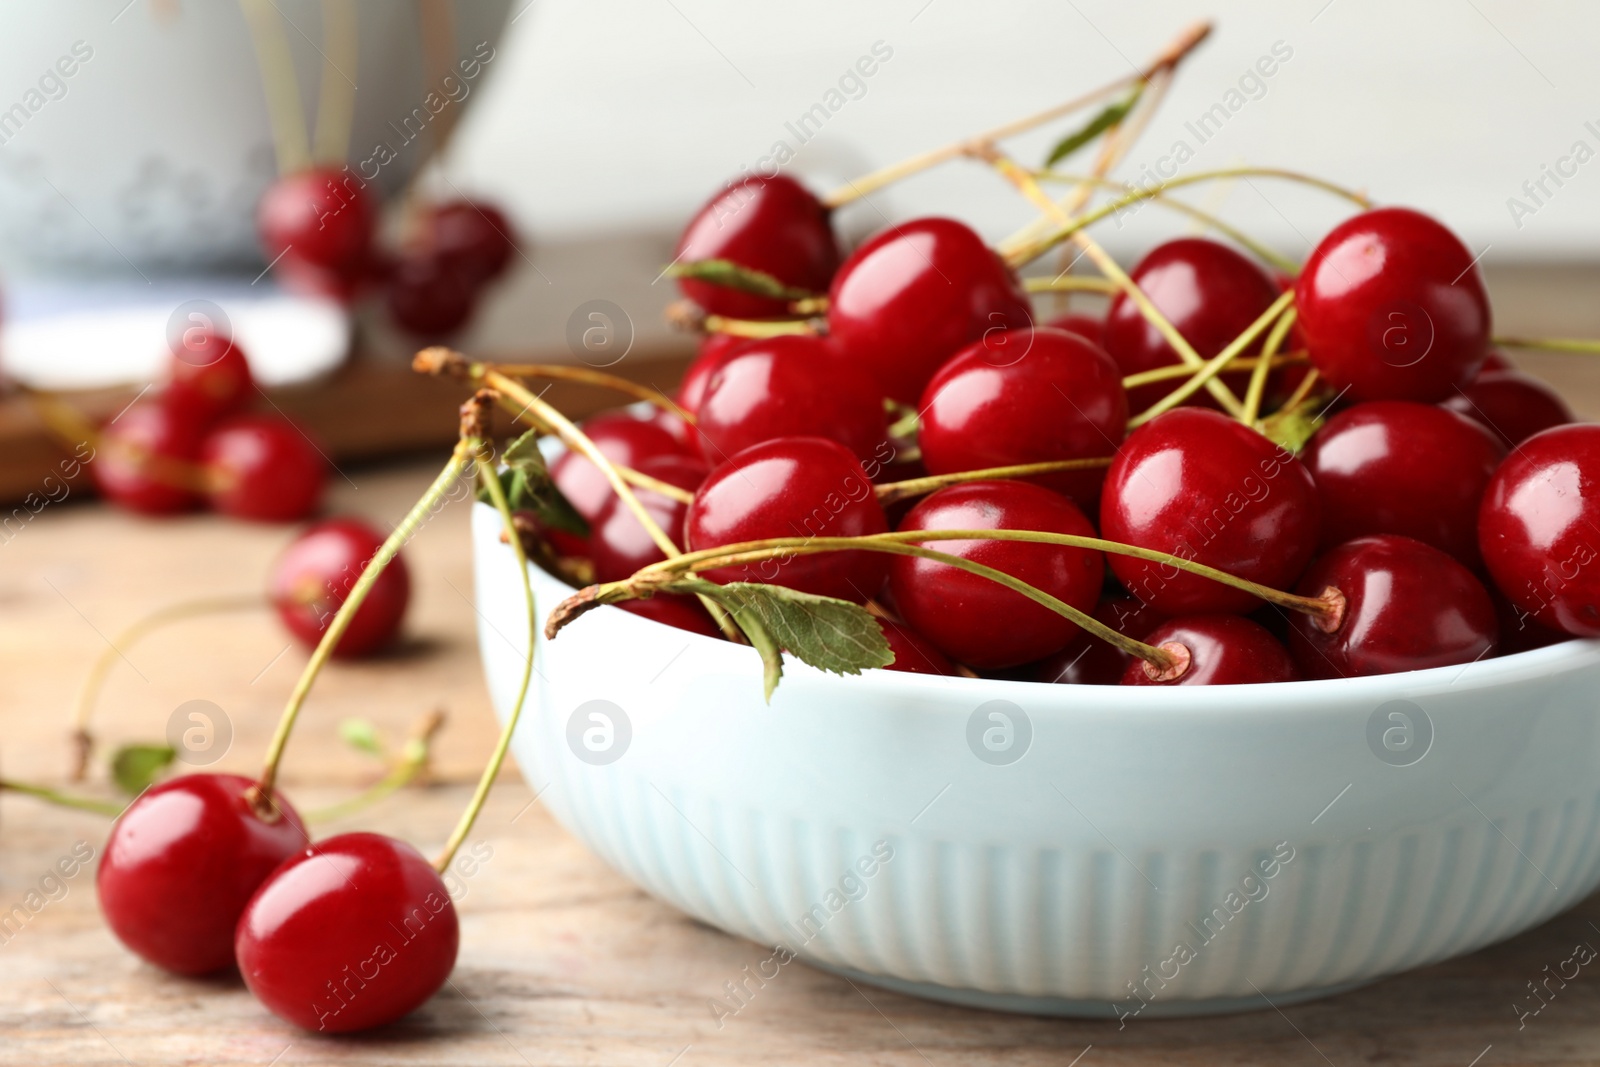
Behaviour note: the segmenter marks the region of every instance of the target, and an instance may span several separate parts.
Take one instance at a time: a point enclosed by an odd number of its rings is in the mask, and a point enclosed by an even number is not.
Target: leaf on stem
[[[1140,83],[1123,99],[1106,106],[1084,126],[1065,137],[1055,145],[1046,160],[1045,167],[1052,167],[1108,130],[1122,122],[1140,98],[1143,88]]]
[[[512,511],[531,511],[543,528],[561,530],[579,536],[588,536],[588,524],[556,487],[538,445],[538,432],[530,430],[507,445],[501,457],[506,469],[497,473]],[[486,489],[480,488],[476,497],[480,502],[493,503]]]
[[[818,295],[807,290],[790,287],[771,275],[725,259],[708,259],[671,264],[665,271],[667,277],[688,278],[777,300],[794,301],[813,299]]]
[[[119,788],[129,795],[138,795],[155,782],[176,757],[175,749],[165,745],[131,744],[117,749],[112,756],[110,766],[112,778]]]
[[[1305,445],[1325,421],[1324,417],[1313,409],[1313,405],[1302,404],[1293,409],[1282,410],[1260,421],[1259,428],[1262,434],[1292,454],[1299,455]]]
[[[380,758],[384,755],[376,729],[372,723],[364,719],[346,718],[339,723],[338,730],[340,737],[345,743],[358,750]]]

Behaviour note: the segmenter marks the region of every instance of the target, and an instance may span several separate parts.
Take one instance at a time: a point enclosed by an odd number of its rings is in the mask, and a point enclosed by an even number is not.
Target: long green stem
[[[538,378],[573,382],[609,389],[648,403],[682,418],[692,426],[696,418],[658,389],[640,384],[629,379],[589,368],[555,364],[517,364],[485,362],[473,364],[515,378]]]
[[[1276,355],[1297,318],[1297,309],[1291,307],[1284,312],[1274,325],[1263,344],[1262,352],[1254,367],[1245,398],[1245,410],[1240,420],[1247,425],[1254,425],[1259,416],[1269,375]]]
[[[1494,337],[1493,344],[1504,347],[1576,354],[1600,354],[1600,340],[1579,338],[1544,338]]]
[[[114,817],[118,816],[124,809],[124,805],[60,792],[46,787],[8,780],[0,780],[0,792],[13,792],[31,796],[55,805]]]
[[[1061,472],[1103,468],[1110,465],[1112,457],[1102,456],[1013,465],[942,474],[877,485],[875,491],[879,503],[884,506],[936,491],[947,486],[974,481],[1014,479]]]
[[[1282,294],[1242,333],[1181,386],[1129,421],[1130,429],[1135,428],[1178,405],[1211,381],[1247,348],[1278,317],[1291,305],[1294,299],[1294,291],[1290,290]],[[1242,409],[1237,416],[1244,417]]]
[[[1130,390],[1143,385],[1179,379],[1187,379],[1196,372],[1192,368],[1179,364],[1170,364],[1124,377],[1122,381],[1124,388]],[[1310,361],[1303,355],[1291,354],[1264,360],[1253,357],[1242,357],[1232,362],[1229,367],[1234,370],[1254,370],[1264,361],[1270,370],[1289,366],[1306,365]]]
[[[1030,293],[1047,292],[1065,292],[1084,291],[1111,294],[1117,291],[1115,284],[1106,279],[1083,275],[1062,275],[1051,278],[1027,278],[1023,280],[1024,289]]]

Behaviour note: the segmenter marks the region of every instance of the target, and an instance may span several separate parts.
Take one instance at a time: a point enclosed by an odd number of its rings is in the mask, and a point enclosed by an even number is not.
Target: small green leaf
[[[117,786],[129,795],[137,795],[150,786],[173,761],[176,756],[175,750],[167,745],[131,744],[115,750],[111,760],[111,775]]]
[[[509,468],[536,473],[548,481],[549,477],[548,468],[543,454],[538,445],[539,435],[536,430],[530,430],[507,444],[502,454],[502,460]]]
[[[377,731],[373,724],[363,719],[348,718],[340,721],[338,729],[341,738],[347,744],[356,749],[381,758],[383,754],[382,745],[378,737]]]
[[[1260,421],[1258,427],[1262,434],[1292,454],[1299,455],[1305,445],[1321,426],[1325,420],[1320,414],[1314,413],[1308,405],[1301,405],[1297,409],[1281,411]]]
[[[506,445],[501,457],[506,466],[498,475],[512,511],[532,511],[543,528],[560,530],[579,536],[587,536],[589,532],[587,523],[554,484],[542,453],[538,447],[537,431],[529,431]],[[480,502],[493,503],[486,490],[480,488],[476,497]]]
[[[777,300],[796,301],[809,299],[818,295],[807,290],[790,287],[771,275],[724,259],[709,259],[671,264],[664,272],[670,277],[695,279]]]
[[[1142,85],[1137,87],[1124,99],[1107,106],[1090,120],[1085,126],[1068,135],[1056,144],[1046,159],[1045,167],[1052,167],[1111,128],[1121,123],[1139,99],[1142,92]]]

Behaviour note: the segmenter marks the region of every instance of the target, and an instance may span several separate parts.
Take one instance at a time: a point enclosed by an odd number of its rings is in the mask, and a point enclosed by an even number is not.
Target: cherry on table
[[[407,843],[376,833],[346,833],[322,841],[289,858],[262,883],[239,918],[234,945],[240,972],[252,993],[278,1017],[312,1032],[343,1033],[373,1028],[397,1020],[429,1000],[444,984],[454,967],[459,945],[459,921],[447,887],[423,856]]]
[[[201,424],[209,424],[239,411],[248,405],[255,391],[255,385],[245,353],[236,341],[224,332],[196,327],[185,331],[172,351],[164,403],[187,420]]]
[[[1100,638],[1081,630],[1059,651],[1036,664],[1031,675],[1033,681],[1058,684],[1120,685],[1124,670],[1135,658]],[[1143,641],[1145,634],[1160,621],[1148,604],[1124,595],[1103,596],[1093,613],[1095,618],[1123,635]]]
[[[928,639],[904,624],[880,617],[877,621],[895,659],[883,669],[904,672],[943,676],[955,676],[959,673],[946,655]]]
[[[420,339],[441,339],[461,329],[471,318],[476,308],[482,279],[476,274],[433,252],[405,254],[394,262],[385,279],[384,301],[391,319],[403,330]]]
[[[198,461],[205,425],[190,411],[155,400],[137,401],[101,428],[94,462],[88,464],[98,490],[114,504],[142,514],[163,515],[191,510],[200,502]]]
[[[362,181],[346,171],[322,166],[281,177],[269,186],[257,208],[257,225],[266,257],[283,269],[284,276],[293,284],[347,298],[366,274],[377,220],[377,210]]]
[[[1288,652],[1266,628],[1241,616],[1220,614],[1179,617],[1161,623],[1141,638],[1145,643],[1171,651],[1182,649],[1179,669],[1163,673],[1143,660],[1134,659],[1125,667],[1120,684],[1131,686],[1166,686],[1250,684],[1295,681],[1299,676]]]
[[[205,437],[199,457],[207,484],[207,501],[214,510],[234,517],[263,522],[289,522],[312,514],[320,504],[327,477],[327,460],[299,427],[277,415],[260,414],[239,416],[220,424]]]
[[[601,453],[614,464],[635,468],[646,459],[656,456],[685,454],[685,445],[672,431],[651,419],[641,418],[626,412],[609,412],[584,420],[579,427]],[[579,514],[592,524],[614,492],[612,486],[600,469],[584,455],[569,449],[551,463],[551,475],[556,486]]]
[[[112,932],[132,951],[149,962],[175,973],[200,976],[234,964],[234,934],[240,915],[259,886],[278,865],[301,849],[309,840],[297,813],[279,794],[273,797],[280,818],[270,823],[257,814],[245,796],[254,783],[239,775],[196,773],[156,784],[132,802],[113,824],[95,876],[100,907]]]
[[[1535,434],[1555,426],[1574,422],[1574,415],[1559,394],[1547,384],[1531,376],[1512,370],[1489,370],[1485,369],[1469,384],[1458,387],[1456,394],[1442,401],[1442,405],[1484,426],[1496,435],[1508,450]]]
[[[589,551],[597,582],[624,580],[643,567],[667,558],[620,496],[613,494],[590,526]],[[637,468],[640,472],[692,493],[707,478],[708,466],[696,458],[680,455],[661,455],[642,460]],[[645,509],[675,543],[681,540],[687,504],[646,489],[635,488],[636,496]]]
[[[268,597],[286,627],[304,646],[314,649],[352,588],[386,538],[360,519],[338,518],[316,523],[297,537],[274,564],[269,580]],[[410,581],[403,557],[397,555],[380,575],[332,652],[336,656],[350,658],[366,655],[389,643],[399,630],[409,599]]]

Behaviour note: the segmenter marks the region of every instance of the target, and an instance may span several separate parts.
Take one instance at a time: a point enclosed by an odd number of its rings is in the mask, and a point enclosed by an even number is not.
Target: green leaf
[[[175,750],[167,745],[131,744],[115,750],[111,760],[111,775],[117,786],[129,795],[137,795],[150,786],[173,761],[176,756]]]
[[[1111,128],[1121,123],[1139,99],[1142,92],[1142,85],[1137,87],[1123,100],[1110,104],[1097,114],[1083,127],[1068,135],[1056,144],[1046,159],[1045,167],[1052,167]]]
[[[1309,440],[1321,426],[1325,420],[1322,416],[1312,411],[1310,405],[1301,405],[1297,409],[1281,411],[1260,421],[1258,425],[1262,434],[1291,453],[1298,455]]]
[[[588,536],[588,524],[555,485],[539,447],[537,431],[529,431],[506,445],[501,457],[506,469],[499,472],[499,478],[512,511],[532,511],[542,528],[561,530],[579,536]],[[492,503],[492,499],[485,489],[480,488],[476,497],[481,502]]]
[[[676,263],[668,266],[664,273],[669,277],[695,279],[777,300],[794,301],[809,299],[818,295],[807,290],[790,287],[771,275],[724,259],[708,259]]]
[[[340,722],[338,728],[341,739],[354,748],[380,758],[383,756],[383,749],[374,724],[362,719],[348,718]]]

